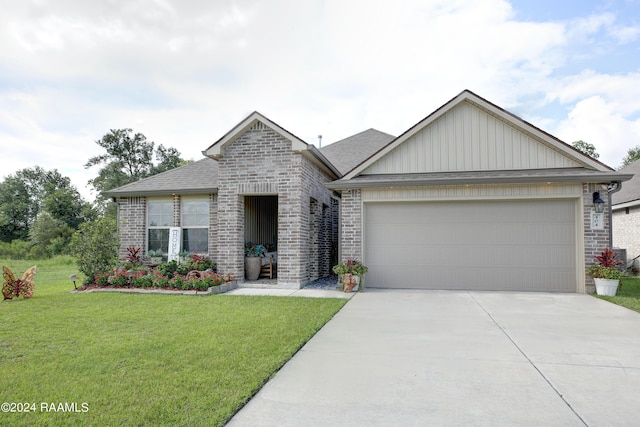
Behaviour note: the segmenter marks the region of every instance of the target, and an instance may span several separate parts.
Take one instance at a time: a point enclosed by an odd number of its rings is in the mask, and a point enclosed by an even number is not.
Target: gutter
[[[404,179],[391,179],[383,177],[379,179],[363,180],[352,179],[335,181],[325,185],[330,189],[337,190],[343,190],[367,188],[401,187],[406,186],[462,185],[495,184],[546,183],[572,183],[597,182],[605,182],[609,181],[619,183],[620,188],[622,181],[630,179],[634,175],[606,174],[599,175],[595,174],[576,174],[563,176],[552,175],[524,176],[503,176],[475,177],[447,177],[431,179],[426,178]]]
[[[164,196],[180,194],[181,195],[205,195],[218,193],[218,188],[212,188],[206,189],[190,189],[156,190],[121,192],[111,192],[113,191],[102,192],[101,195],[114,199],[124,197],[145,197]]]

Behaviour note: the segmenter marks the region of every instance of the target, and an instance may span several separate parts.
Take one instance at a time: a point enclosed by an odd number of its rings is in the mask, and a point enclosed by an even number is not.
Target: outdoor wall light
[[[600,193],[598,192],[594,192],[592,196],[593,196],[593,203],[595,210],[596,213],[603,213],[604,211],[604,202],[600,197]]]

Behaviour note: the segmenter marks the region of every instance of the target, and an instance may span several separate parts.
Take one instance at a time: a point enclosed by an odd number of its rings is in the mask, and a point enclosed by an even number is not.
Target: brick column
[[[342,228],[341,232],[342,240],[342,253],[341,257],[343,261],[349,258],[356,258],[362,261],[362,205],[361,190],[351,190],[343,192],[342,203],[343,207],[341,211],[342,221]]]
[[[608,183],[591,183],[589,184],[583,184],[583,209],[584,215],[583,219],[584,229],[584,249],[585,269],[597,263],[594,257],[600,254],[605,247],[610,246],[609,235],[609,228],[611,225],[607,214],[610,202],[607,190],[602,190],[601,185],[605,185]],[[591,216],[594,211],[593,200],[593,192],[600,192],[600,198],[605,201],[604,212],[604,230],[595,230],[591,228]],[[585,292],[595,292],[595,286],[593,278],[585,274]]]

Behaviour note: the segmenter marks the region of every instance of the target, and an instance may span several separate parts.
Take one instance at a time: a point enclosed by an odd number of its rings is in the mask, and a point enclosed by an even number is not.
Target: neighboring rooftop
[[[395,137],[386,133],[371,128],[352,136],[333,143],[320,149],[320,151],[338,170],[343,175],[361,163],[394,139]]]
[[[209,158],[205,158],[189,164],[155,175],[140,180],[103,193],[109,197],[120,197],[150,195],[164,195],[177,193],[184,194],[193,194],[217,192],[218,182],[218,162]]]
[[[620,174],[632,174],[634,175],[632,179],[624,183],[620,191],[612,194],[612,203],[614,206],[619,204],[628,203],[636,201],[640,204],[640,160],[637,160],[619,170]]]

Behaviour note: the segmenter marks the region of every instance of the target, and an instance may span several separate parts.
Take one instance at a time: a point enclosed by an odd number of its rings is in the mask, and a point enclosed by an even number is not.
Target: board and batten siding
[[[543,141],[515,127],[478,106],[467,101],[460,104],[439,118],[363,171],[362,175],[375,174],[423,173],[435,172],[505,170],[564,168],[581,166]]]
[[[378,201],[420,201],[447,200],[518,199],[541,198],[571,198],[578,199],[582,197],[582,184],[518,184],[516,185],[481,185],[447,186],[430,186],[408,187],[363,189],[361,195],[363,202]]]

